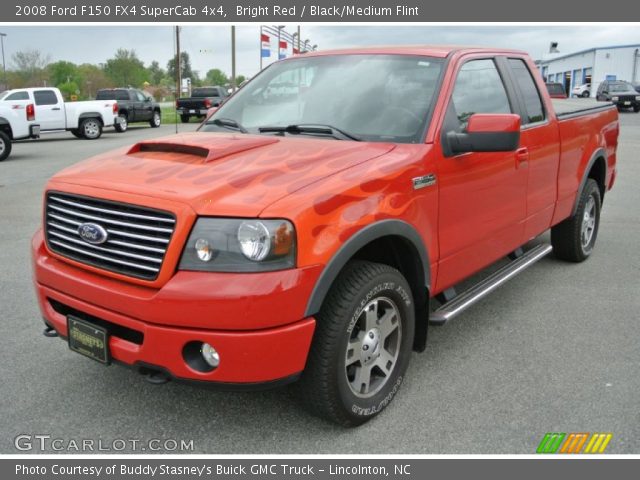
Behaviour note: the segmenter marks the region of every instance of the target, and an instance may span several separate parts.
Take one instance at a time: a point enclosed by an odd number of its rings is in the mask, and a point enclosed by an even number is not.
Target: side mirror
[[[474,114],[469,117],[466,131],[462,133],[452,132],[447,133],[446,137],[450,152],[454,155],[470,152],[505,152],[517,150],[519,146],[521,122],[519,114]]]

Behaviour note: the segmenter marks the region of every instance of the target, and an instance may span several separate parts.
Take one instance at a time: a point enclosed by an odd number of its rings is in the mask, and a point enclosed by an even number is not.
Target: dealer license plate
[[[72,316],[67,318],[69,348],[74,351],[104,364],[110,364],[110,359],[108,343],[109,337],[106,329],[92,324],[88,322]]]
[[[189,113],[195,113],[195,111],[196,110],[193,109],[189,110]]]
[[[624,105],[631,105],[631,102],[630,101],[626,101],[625,100]]]

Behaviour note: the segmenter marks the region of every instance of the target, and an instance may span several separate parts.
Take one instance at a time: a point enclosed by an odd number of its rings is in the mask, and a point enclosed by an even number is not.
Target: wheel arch
[[[4,117],[0,117],[0,131],[1,131],[7,134],[12,141],[13,139],[13,134],[10,122],[5,118]]]
[[[583,176],[578,189],[572,210],[571,216],[575,215],[578,207],[579,200],[584,189],[588,179],[594,179],[598,185],[600,191],[601,201],[603,203],[606,190],[607,164],[607,156],[604,148],[598,148],[592,155],[589,160],[583,173]]]
[[[428,316],[428,305],[430,281],[430,266],[428,253],[421,236],[413,226],[401,220],[387,219],[371,224],[361,229],[344,243],[326,265],[315,285],[307,305],[305,316],[312,316],[319,311],[332,285],[350,260],[357,259],[372,261],[389,265],[399,270],[410,284],[414,300],[416,327],[415,332],[414,349],[420,351],[424,350],[426,343]]]
[[[102,116],[99,112],[85,112],[81,114],[80,114],[78,118],[78,127],[82,120],[93,118],[98,119],[101,123],[103,127],[105,123]]]

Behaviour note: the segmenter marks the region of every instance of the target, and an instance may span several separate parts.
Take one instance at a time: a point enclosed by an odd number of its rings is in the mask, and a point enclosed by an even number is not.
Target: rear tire
[[[412,350],[415,324],[413,301],[409,285],[399,271],[386,265],[362,261],[352,261],[347,265],[330,290],[316,318],[317,324],[305,371],[296,387],[304,405],[312,414],[344,426],[355,426],[370,420],[389,405],[402,383]]]
[[[560,259],[573,262],[581,262],[587,259],[591,254],[596,241],[600,221],[601,199],[600,190],[595,180],[589,178],[581,194],[575,215],[565,220],[551,229],[551,241],[555,256]]]
[[[4,132],[0,130],[0,161],[2,161],[9,157],[12,149],[12,143],[10,137]]]
[[[180,118],[182,123],[189,123],[190,119],[190,116],[188,115],[181,115]]]
[[[157,128],[161,126],[161,113],[157,111],[154,111],[153,115],[149,123],[152,128]]]
[[[120,114],[119,117],[121,119],[120,123],[116,123],[114,127],[117,132],[122,133],[127,131],[128,129],[128,118],[126,114]]]
[[[79,127],[79,131],[83,138],[89,140],[94,140],[99,138],[102,134],[102,125],[100,121],[96,118],[87,118],[82,120]]]

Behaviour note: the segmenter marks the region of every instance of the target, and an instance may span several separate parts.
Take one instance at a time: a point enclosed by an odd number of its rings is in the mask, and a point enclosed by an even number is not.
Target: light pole
[[[4,82],[3,88],[8,89],[6,73],[5,55],[4,50],[4,38],[8,35],[4,33],[0,33],[0,41],[2,49],[3,72],[3,84]]]
[[[236,87],[236,36],[235,25],[231,25],[231,47],[232,51],[231,82],[231,88],[235,93]]]

